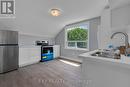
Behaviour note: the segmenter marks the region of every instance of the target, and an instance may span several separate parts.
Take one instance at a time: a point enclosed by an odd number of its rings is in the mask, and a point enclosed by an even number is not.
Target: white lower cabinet
[[[56,58],[60,56],[60,45],[54,45],[53,48],[54,54],[54,58]]]
[[[20,67],[32,64],[40,61],[41,57],[41,47],[23,47],[19,48],[19,65]]]
[[[126,66],[128,65],[111,62],[105,61],[103,59],[102,63],[100,60],[100,62],[95,60],[91,60],[94,58],[88,58],[87,60],[87,58],[83,60],[82,69],[82,74],[83,82],[82,87],[130,87],[130,67]]]

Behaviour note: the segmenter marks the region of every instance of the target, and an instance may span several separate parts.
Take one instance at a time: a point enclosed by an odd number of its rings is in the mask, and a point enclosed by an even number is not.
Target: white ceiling
[[[104,8],[108,3],[107,0],[16,0],[16,18],[14,19],[2,19],[2,24],[3,22],[3,21],[7,23],[3,25],[12,26],[12,29],[20,31],[21,33],[25,33],[35,35],[49,37],[55,37],[61,30],[66,24],[68,24],[86,19],[89,19],[95,17],[100,16],[101,13]],[[58,17],[52,17],[48,11],[52,8],[60,8],[62,11],[62,15]]]

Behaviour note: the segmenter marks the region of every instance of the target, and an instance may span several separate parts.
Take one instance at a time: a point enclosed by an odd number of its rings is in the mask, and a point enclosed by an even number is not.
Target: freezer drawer
[[[0,73],[2,73],[17,69],[18,69],[18,55],[19,57],[18,53],[19,54],[18,50],[19,52],[19,47],[17,46],[0,46],[0,64],[1,62],[0,67]]]
[[[18,32],[16,31],[2,30],[0,30],[0,44],[18,44]]]
[[[8,39],[7,43],[10,44],[18,44],[18,32],[16,31],[8,31]]]
[[[8,32],[3,30],[0,30],[0,44],[7,44],[8,42],[7,37],[8,39]]]

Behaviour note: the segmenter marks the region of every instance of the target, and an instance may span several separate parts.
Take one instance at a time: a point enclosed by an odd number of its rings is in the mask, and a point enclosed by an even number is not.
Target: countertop
[[[130,69],[130,57],[127,57],[123,55],[121,55],[121,59],[116,59],[101,57],[91,56],[91,54],[92,54],[98,51],[99,50],[96,50],[92,51],[85,53],[79,55],[79,57],[83,58],[84,61],[84,59],[98,62],[110,63],[113,64],[117,64],[122,66],[129,67]]]
[[[19,45],[19,48],[41,48],[41,46],[29,45]]]

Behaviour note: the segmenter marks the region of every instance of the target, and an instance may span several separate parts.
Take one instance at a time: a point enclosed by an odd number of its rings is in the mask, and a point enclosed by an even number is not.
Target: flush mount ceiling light
[[[50,12],[51,15],[54,16],[60,16],[61,14],[61,10],[59,9],[51,9]]]

